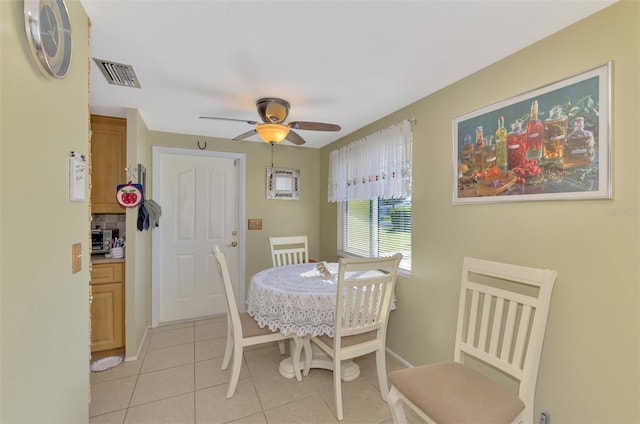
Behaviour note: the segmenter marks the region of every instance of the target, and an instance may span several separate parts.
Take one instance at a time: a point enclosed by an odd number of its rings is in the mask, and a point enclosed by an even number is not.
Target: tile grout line
[[[145,349],[143,358],[139,368],[138,369],[136,375],[136,379],[128,401],[122,421],[122,424],[126,422],[127,415],[129,414],[129,408],[131,407],[131,403],[141,372],[144,362],[147,358],[148,348],[148,343]],[[155,333],[156,332],[152,332],[149,342],[150,344],[152,338]]]
[[[193,396],[193,409],[192,422],[195,424],[196,420],[196,321],[193,321],[193,343],[192,341],[193,347],[193,363],[192,361],[193,367],[193,392],[192,390]]]

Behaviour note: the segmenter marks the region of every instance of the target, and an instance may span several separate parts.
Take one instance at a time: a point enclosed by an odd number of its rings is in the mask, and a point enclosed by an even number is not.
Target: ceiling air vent
[[[105,77],[110,84],[129,87],[142,88],[132,66],[108,61],[100,59],[94,58],[94,60]]]

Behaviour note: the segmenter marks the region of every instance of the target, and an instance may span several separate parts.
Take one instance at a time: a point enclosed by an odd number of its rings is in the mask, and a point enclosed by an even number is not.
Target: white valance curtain
[[[365,200],[402,198],[411,197],[412,132],[410,120],[406,120],[401,123],[377,132],[331,152],[329,159],[329,175],[328,198],[329,202],[356,200]]]

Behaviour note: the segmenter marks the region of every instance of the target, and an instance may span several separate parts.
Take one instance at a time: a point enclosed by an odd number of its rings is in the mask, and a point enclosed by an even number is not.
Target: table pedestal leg
[[[319,348],[315,344],[311,343],[312,357],[310,368],[317,368],[329,370],[333,370],[333,364],[332,359]],[[354,380],[359,376],[360,372],[359,366],[352,360],[343,360],[341,367],[341,377],[343,381],[350,381]],[[284,378],[291,379],[297,376],[294,371],[293,359],[290,357],[280,361],[279,372]],[[301,357],[300,364],[301,370],[304,370],[305,360]],[[294,342],[292,339],[290,351],[295,353]],[[302,339],[299,339],[299,343],[302,343]]]

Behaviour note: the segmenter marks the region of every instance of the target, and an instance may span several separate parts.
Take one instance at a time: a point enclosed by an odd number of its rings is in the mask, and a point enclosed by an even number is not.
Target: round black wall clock
[[[25,25],[30,48],[39,69],[46,76],[61,79],[66,77],[70,68],[72,55],[72,47],[71,28],[69,16],[64,0],[24,0]]]

